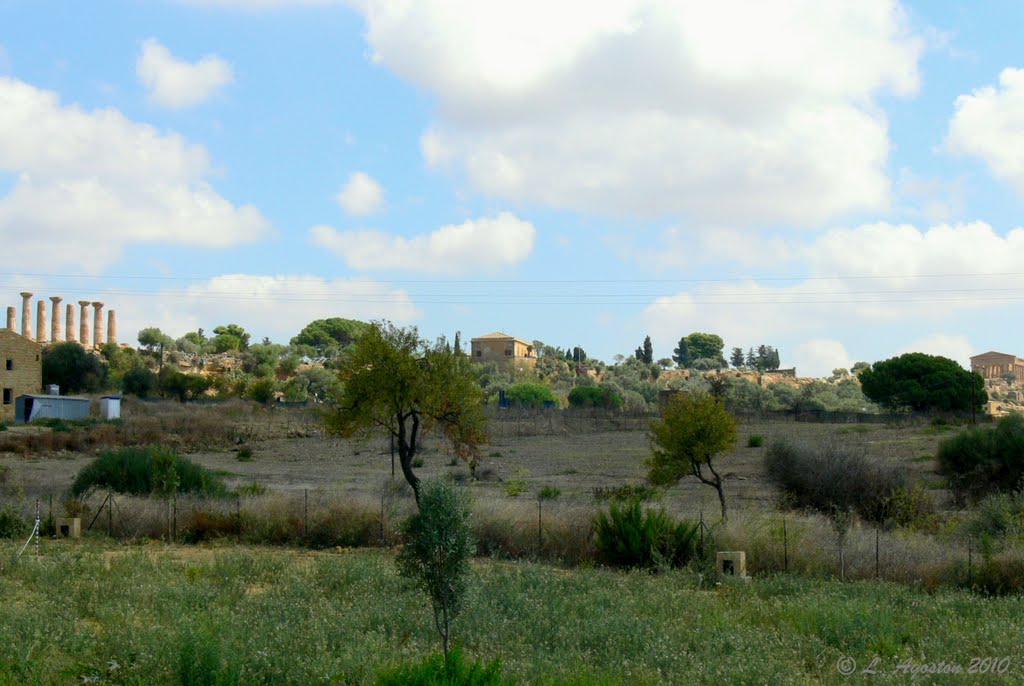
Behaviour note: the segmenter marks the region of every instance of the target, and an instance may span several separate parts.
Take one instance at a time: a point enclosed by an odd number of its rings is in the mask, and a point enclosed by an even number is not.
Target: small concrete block
[[[76,517],[74,518],[58,518],[57,523],[57,533],[59,537],[80,538],[81,534],[81,519]]]
[[[723,576],[747,577],[745,551],[721,551],[716,553],[716,569],[719,574]]]

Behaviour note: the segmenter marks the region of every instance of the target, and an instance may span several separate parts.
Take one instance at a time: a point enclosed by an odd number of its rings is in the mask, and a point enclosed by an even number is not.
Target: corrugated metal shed
[[[19,423],[26,423],[38,419],[49,418],[72,419],[84,419],[90,417],[90,400],[85,397],[26,394],[16,398],[15,421]]]

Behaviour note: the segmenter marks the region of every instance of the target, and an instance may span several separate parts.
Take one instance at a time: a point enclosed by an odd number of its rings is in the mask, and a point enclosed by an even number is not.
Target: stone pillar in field
[[[30,309],[31,305],[30,300],[33,294],[30,292],[21,292],[20,294],[23,300],[22,307],[21,335],[26,338],[32,339],[31,330],[31,314]]]
[[[79,343],[82,345],[87,347],[89,344],[89,335],[88,308],[91,304],[91,301],[78,301],[80,308],[80,328]]]
[[[106,342],[116,344],[117,342],[116,315],[115,310],[108,310]]]
[[[7,309],[7,329],[10,331],[16,331],[16,308],[8,306]]]
[[[104,344],[104,332],[103,311],[104,303],[96,301],[92,303],[94,310],[94,317],[93,346],[98,349]]]
[[[44,300],[40,299],[37,303],[36,330],[36,342],[43,343],[47,341],[47,323],[46,304]]]
[[[58,342],[62,334],[61,309],[60,305],[62,300],[62,296],[51,296],[52,308],[51,334],[50,338],[52,342]]]
[[[75,322],[75,311],[73,302],[66,305],[65,328],[65,341],[76,341]]]

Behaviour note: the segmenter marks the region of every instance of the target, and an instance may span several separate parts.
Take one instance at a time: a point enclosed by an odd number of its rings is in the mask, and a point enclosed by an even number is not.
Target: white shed
[[[100,418],[104,420],[120,419],[121,396],[102,396],[99,402]]]

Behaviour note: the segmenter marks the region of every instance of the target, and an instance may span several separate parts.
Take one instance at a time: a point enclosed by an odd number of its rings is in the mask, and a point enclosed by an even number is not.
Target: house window
[[[482,349],[477,349],[476,351],[476,355],[477,357],[481,357],[482,355]]]
[[[6,361],[6,370],[8,371],[12,371],[13,369],[13,359],[7,358]]]
[[[13,401],[13,393],[12,389],[8,388],[3,388],[3,399],[2,401],[4,405],[10,405]]]

